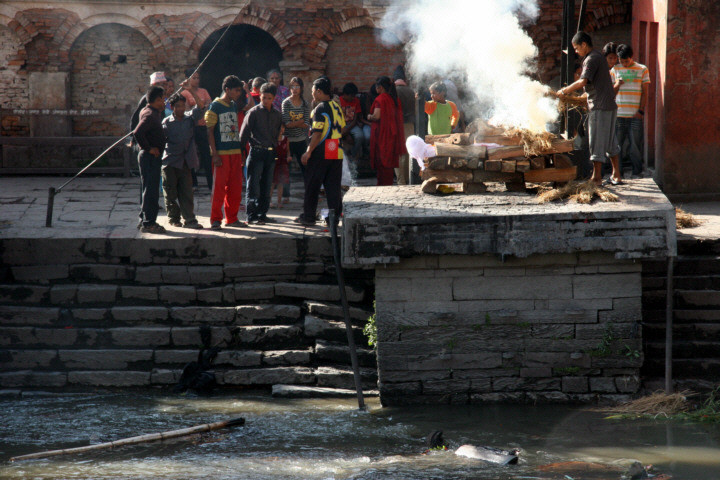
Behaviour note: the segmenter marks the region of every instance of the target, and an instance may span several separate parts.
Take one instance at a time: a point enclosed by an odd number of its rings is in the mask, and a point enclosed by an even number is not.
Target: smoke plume
[[[534,131],[544,131],[547,123],[554,121],[557,115],[555,100],[543,97],[546,87],[530,78],[527,73],[533,71],[537,50],[531,39],[521,27],[521,23],[532,22],[536,19],[539,11],[535,0],[398,0],[388,11],[383,20],[383,30],[395,32],[408,39],[406,46],[408,57],[407,70],[417,83],[449,78],[463,87],[475,97],[462,104],[463,109],[494,123],[527,128]]]

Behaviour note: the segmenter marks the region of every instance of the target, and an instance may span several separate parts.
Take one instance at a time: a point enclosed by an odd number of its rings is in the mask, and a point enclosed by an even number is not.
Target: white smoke
[[[539,13],[536,0],[399,0],[389,8],[382,22],[383,29],[400,33],[407,38],[408,74],[418,81],[449,78],[462,83],[477,99],[461,106],[487,120],[492,119],[493,123],[527,128],[534,131],[542,131],[557,118],[556,101],[543,96],[548,87],[528,77],[527,73],[533,71],[537,50],[531,39],[521,27],[521,22],[534,21]]]

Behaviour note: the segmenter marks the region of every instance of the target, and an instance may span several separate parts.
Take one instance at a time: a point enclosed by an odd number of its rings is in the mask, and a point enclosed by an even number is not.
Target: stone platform
[[[352,189],[345,198],[344,264],[375,265],[379,387],[384,405],[415,403],[461,403],[505,400],[524,401],[590,401],[634,393],[640,385],[639,370],[643,361],[642,344],[641,260],[676,255],[674,208],[651,179],[631,181],[616,189],[620,202],[583,205],[566,202],[538,205],[533,194],[503,193],[439,197],[421,194],[418,187]]]

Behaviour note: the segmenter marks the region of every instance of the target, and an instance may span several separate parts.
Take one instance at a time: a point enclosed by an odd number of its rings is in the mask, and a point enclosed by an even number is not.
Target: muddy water
[[[393,408],[383,409],[371,398],[369,413],[357,411],[353,400],[280,400],[261,395],[224,396],[207,399],[138,394],[101,394],[64,397],[38,397],[19,399],[0,399],[0,479],[239,479],[539,479],[620,479],[620,471],[636,459],[680,480],[720,480],[720,427],[662,421],[621,422],[604,420],[601,414],[577,408],[554,406],[492,406]],[[183,439],[73,456],[9,463],[9,457],[43,450],[74,447],[223,420],[240,416],[246,418],[246,426]],[[500,467],[454,456],[451,451],[423,454],[425,436],[435,429],[442,429],[451,448],[466,443],[521,448],[521,460],[518,466]],[[579,474],[571,471],[543,472],[540,465],[568,461],[590,461],[606,465],[606,471]]]

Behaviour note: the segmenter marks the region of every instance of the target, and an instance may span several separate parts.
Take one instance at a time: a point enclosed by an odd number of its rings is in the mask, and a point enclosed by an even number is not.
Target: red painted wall
[[[650,137],[647,145],[654,151],[656,166],[656,177],[666,193],[695,195],[720,193],[720,85],[717,80],[720,69],[720,38],[717,34],[717,27],[720,23],[720,2],[696,0],[636,0],[633,4],[633,46],[636,51],[636,60],[655,63],[649,66],[655,86],[654,121],[645,122]]]

